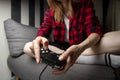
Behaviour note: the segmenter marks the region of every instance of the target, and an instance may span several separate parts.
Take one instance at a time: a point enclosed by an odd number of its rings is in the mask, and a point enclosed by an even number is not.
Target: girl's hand
[[[27,54],[36,58],[36,62],[39,63],[40,61],[40,45],[44,45],[42,46],[46,49],[48,49],[48,40],[44,37],[37,37],[36,39],[31,42],[26,43],[24,47],[24,52]]]
[[[62,60],[60,61],[64,60],[68,61],[67,62],[64,68],[65,69],[59,70],[55,70],[51,73],[56,74],[60,74],[64,73],[72,66],[73,66],[79,56],[83,51],[83,50],[82,46],[78,45],[73,45],[67,49],[59,58],[59,60]]]

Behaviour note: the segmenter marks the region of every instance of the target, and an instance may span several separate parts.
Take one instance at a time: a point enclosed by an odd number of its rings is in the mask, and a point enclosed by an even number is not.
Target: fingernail
[[[59,60],[63,60],[63,56],[61,56],[60,55]]]
[[[36,61],[38,65],[39,62],[39,59],[37,57]]]

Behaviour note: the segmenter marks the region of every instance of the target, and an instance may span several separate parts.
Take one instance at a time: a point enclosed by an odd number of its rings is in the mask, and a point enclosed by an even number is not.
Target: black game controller
[[[40,51],[41,55],[40,54],[42,61],[43,62],[47,64],[53,68],[56,69],[63,69],[66,63],[65,59],[64,61],[61,61],[57,58],[59,58],[60,54],[56,54],[56,53],[49,50],[50,49],[45,50],[42,46]]]

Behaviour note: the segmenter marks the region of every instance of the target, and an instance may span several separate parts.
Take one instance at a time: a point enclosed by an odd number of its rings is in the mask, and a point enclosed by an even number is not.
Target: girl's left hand
[[[62,74],[66,72],[71,66],[73,66],[79,56],[83,51],[83,47],[79,45],[73,45],[69,47],[59,58],[60,61],[65,60],[66,60],[67,63],[66,64],[64,68],[65,69],[60,70],[62,69],[58,70],[54,70],[52,73],[56,75],[58,74]]]

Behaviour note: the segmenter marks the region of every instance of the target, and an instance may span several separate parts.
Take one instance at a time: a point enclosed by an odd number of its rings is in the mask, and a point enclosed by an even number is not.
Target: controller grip
[[[66,63],[65,59],[64,61],[60,61],[59,58],[60,54],[54,52],[48,49],[46,51],[42,46],[40,50],[42,62],[46,63],[47,64],[53,68],[57,69],[61,69],[64,68],[64,67]]]

